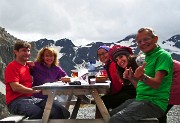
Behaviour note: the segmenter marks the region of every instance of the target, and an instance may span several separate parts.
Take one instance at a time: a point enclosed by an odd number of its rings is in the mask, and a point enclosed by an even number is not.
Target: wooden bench
[[[159,123],[159,120],[156,118],[144,118],[146,119],[142,119],[137,122],[139,123]],[[91,104],[95,104],[94,100],[91,100]]]
[[[142,119],[137,122],[139,123],[159,123],[159,122],[157,118],[144,118],[146,119]]]
[[[21,121],[26,118],[25,116],[21,115],[13,115],[11,116],[10,116],[0,120],[0,123],[17,123]]]

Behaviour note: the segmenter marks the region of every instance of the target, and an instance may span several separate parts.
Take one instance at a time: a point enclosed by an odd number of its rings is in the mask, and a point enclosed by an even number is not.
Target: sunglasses
[[[103,56],[109,52],[103,52],[105,53],[97,54],[98,59],[99,58],[102,56]]]

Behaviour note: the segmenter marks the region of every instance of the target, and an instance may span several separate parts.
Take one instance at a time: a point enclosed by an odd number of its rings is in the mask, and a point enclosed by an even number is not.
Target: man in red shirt
[[[19,115],[24,115],[30,119],[41,119],[42,117],[46,102],[46,100],[41,99],[33,97],[32,94],[34,93],[38,93],[41,91],[37,90],[33,90],[32,87],[32,77],[31,77],[28,65],[26,63],[29,59],[30,55],[30,51],[31,45],[28,43],[23,41],[19,41],[15,43],[14,48],[15,60],[9,63],[6,68],[5,73],[6,94],[6,103],[10,112],[11,113]],[[52,112],[51,110],[50,118],[56,119],[63,118],[68,118],[70,114],[69,111],[64,108],[64,107],[57,103],[53,103]]]

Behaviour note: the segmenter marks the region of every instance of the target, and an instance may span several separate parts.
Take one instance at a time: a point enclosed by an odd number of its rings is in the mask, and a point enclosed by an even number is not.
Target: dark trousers
[[[169,110],[174,106],[172,105],[168,105],[167,109],[165,113],[162,117],[159,118],[159,123],[167,123],[167,114]]]
[[[139,120],[145,118],[160,118],[165,113],[162,109],[148,101],[137,101],[134,99],[130,99],[128,100],[118,107],[114,109],[110,112],[111,117],[108,123],[138,123]]]
[[[119,106],[127,100],[130,99],[134,99],[136,96],[136,91],[133,85],[128,85],[130,86],[123,86],[119,93],[110,95],[105,95],[101,97],[107,109],[113,109]]]
[[[30,97],[26,97],[24,98],[20,98],[16,99],[8,105],[8,109],[10,113],[20,115],[24,115],[30,119],[42,119],[42,117],[46,103],[46,100],[38,98]],[[61,105],[60,104],[59,102],[55,100],[53,103],[50,115],[50,119],[66,119],[70,117],[70,112]]]
[[[108,110],[111,109],[113,109],[119,106],[127,100],[130,99],[134,99],[136,96],[136,91],[133,85],[128,85],[130,86],[123,86],[119,93],[110,95],[105,95],[100,98],[103,100],[103,101],[105,105]],[[97,118],[101,118],[102,117],[97,107],[96,108],[96,113],[95,117]]]

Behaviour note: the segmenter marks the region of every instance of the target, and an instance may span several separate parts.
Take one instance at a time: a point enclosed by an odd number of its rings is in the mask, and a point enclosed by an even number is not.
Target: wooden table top
[[[88,84],[87,82],[87,84],[75,85],[69,85],[68,83],[64,83],[60,81],[56,82],[50,83],[46,83],[42,85],[38,86],[34,86],[33,89],[36,90],[40,90],[38,89],[42,90],[57,89],[63,89],[61,90],[66,89],[106,89],[110,88],[110,83],[111,82],[107,81],[103,83]]]

